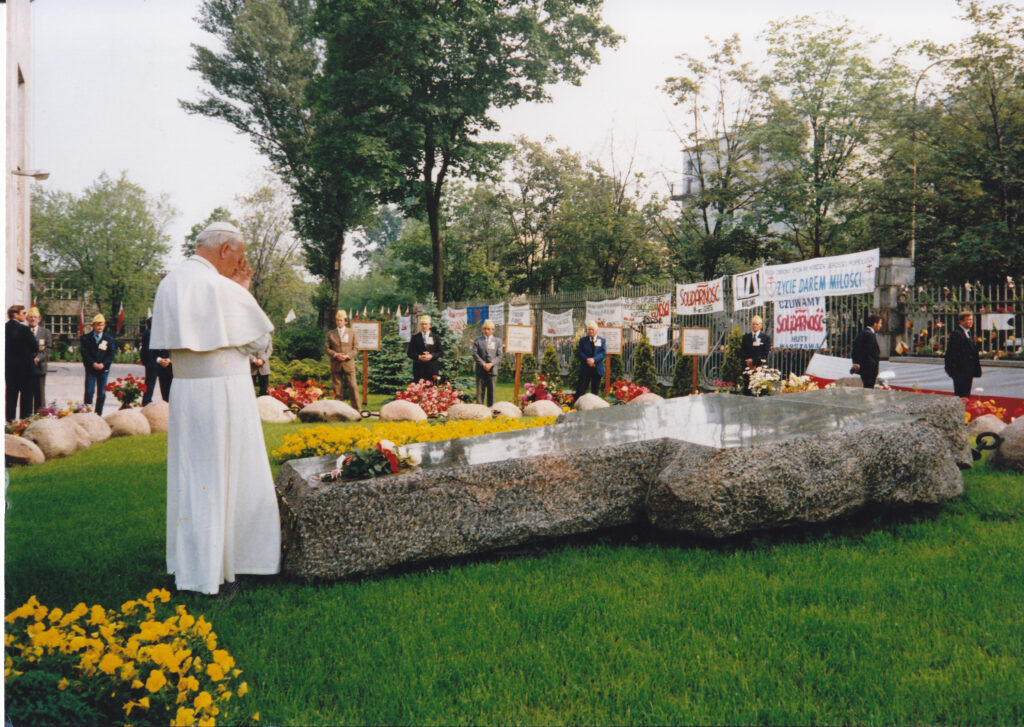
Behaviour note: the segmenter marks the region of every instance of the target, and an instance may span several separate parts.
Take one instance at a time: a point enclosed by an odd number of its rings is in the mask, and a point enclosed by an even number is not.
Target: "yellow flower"
[[[50,612],[49,617],[50,622],[57,622],[63,615],[63,611],[59,608],[53,608]]]
[[[204,690],[199,693],[193,702],[195,709],[200,710],[210,706],[213,701],[212,697],[209,692]]]
[[[67,687],[69,683],[66,678],[62,678],[59,682],[57,686],[58,690],[64,691]]]
[[[99,670],[107,674],[113,674],[115,670],[123,664],[123,659],[116,655],[111,653],[107,653],[101,659],[98,666]]]
[[[167,666],[169,662],[173,659],[173,651],[170,645],[166,643],[157,643],[150,650],[149,657],[157,666]]]
[[[138,702],[141,707],[148,709],[150,706],[150,700],[148,696],[146,696],[141,698]]]
[[[159,691],[167,682],[166,678],[161,670],[155,669],[151,671],[150,675],[145,684],[147,690],[152,693]]]
[[[251,715],[251,719],[258,722],[260,718],[260,716],[259,712],[255,712],[255,713]]]
[[[144,685],[142,681],[137,679],[134,679],[131,684],[132,689],[138,689],[143,687]]]
[[[224,676],[222,668],[217,663],[211,663],[207,665],[206,673],[214,682],[222,680]]]
[[[195,725],[195,715],[193,710],[181,706],[178,710],[173,722],[173,726],[179,726]]]
[[[248,692],[248,686],[246,682],[242,682],[237,689],[237,693],[239,697],[245,696]]]
[[[50,628],[33,634],[31,639],[33,644],[38,646],[50,648],[55,646],[61,642],[62,638],[61,632],[55,628]]]
[[[90,611],[90,617],[87,623],[94,624],[100,624],[106,622],[107,618],[107,612],[99,605],[94,605]]]
[[[75,606],[72,611],[67,614],[61,619],[60,626],[65,627],[77,620],[88,612],[88,608],[85,603],[81,602]]]
[[[226,650],[213,650],[213,656],[214,662],[218,664],[225,672],[230,670],[235,665],[235,661]]]
[[[214,727],[216,724],[216,719],[212,716],[207,716],[199,719],[198,723],[197,723],[199,727]]]

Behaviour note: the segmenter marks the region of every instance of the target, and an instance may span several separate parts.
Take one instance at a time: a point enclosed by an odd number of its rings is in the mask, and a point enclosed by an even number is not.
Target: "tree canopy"
[[[32,248],[39,270],[58,275],[76,289],[90,292],[95,305],[114,319],[122,303],[129,316],[141,316],[152,300],[170,245],[166,227],[177,213],[164,196],[153,197],[122,173],[116,180],[103,173],[79,195],[33,186],[32,209]]]

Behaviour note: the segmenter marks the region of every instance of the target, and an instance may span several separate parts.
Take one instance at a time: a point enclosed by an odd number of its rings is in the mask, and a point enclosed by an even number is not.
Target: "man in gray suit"
[[[496,379],[498,371],[498,365],[504,352],[502,341],[494,337],[495,326],[491,319],[486,319],[482,327],[483,334],[475,339],[472,346],[472,355],[476,363],[475,367],[476,377],[476,402],[480,404],[493,405]]]
[[[52,347],[52,334],[47,328],[41,325],[41,317],[39,309],[34,306],[28,310],[27,323],[37,343],[34,354],[32,383],[33,397],[33,407],[35,411],[46,406],[45,391],[45,383],[48,370],[48,357],[49,351]]]

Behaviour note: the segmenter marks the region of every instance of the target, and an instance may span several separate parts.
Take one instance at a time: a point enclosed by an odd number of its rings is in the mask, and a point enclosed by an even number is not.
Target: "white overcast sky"
[[[32,120],[32,165],[52,172],[46,186],[78,193],[104,171],[115,177],[122,171],[152,194],[166,193],[180,213],[169,229],[176,247],[187,231],[219,205],[231,205],[234,196],[251,190],[261,177],[265,164],[246,139],[224,123],[186,114],[178,107],[178,99],[195,99],[201,78],[187,69],[192,54],[190,43],[209,43],[194,21],[199,0],[37,0],[32,3]],[[666,186],[680,175],[681,151],[672,124],[677,111],[659,86],[679,70],[678,53],[704,55],[707,35],[719,40],[735,32],[741,34],[747,57],[757,60],[755,37],[768,21],[797,15],[831,12],[897,44],[924,38],[946,43],[964,35],[954,0],[863,0],[853,3],[830,0],[605,0],[605,20],[626,39],[617,50],[603,52],[601,64],[591,70],[580,85],[554,88],[553,102],[519,107],[498,114],[505,139],[520,134],[539,140],[551,134],[558,144],[609,163],[613,148],[618,162],[635,155],[635,165]]]

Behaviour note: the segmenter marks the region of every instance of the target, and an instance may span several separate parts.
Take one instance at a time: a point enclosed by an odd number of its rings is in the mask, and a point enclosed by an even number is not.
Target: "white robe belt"
[[[174,377],[186,379],[219,378],[240,375],[248,376],[250,371],[248,355],[235,348],[225,348],[207,352],[197,352],[186,349],[175,349],[170,352],[174,367]]]

